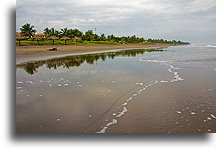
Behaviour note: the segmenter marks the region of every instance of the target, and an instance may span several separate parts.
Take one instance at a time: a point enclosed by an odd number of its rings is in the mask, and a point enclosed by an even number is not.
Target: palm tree
[[[32,37],[34,37],[32,36],[36,33],[36,29],[35,31],[34,26],[32,26],[28,23],[27,23],[20,28],[22,36],[28,36],[29,38]]]
[[[58,31],[54,28],[48,29],[50,28],[46,28],[45,27],[44,32],[47,37],[54,36],[59,36],[60,32]]]
[[[60,34],[62,37],[67,36],[68,36],[68,29],[67,28],[63,28],[62,30],[61,28]]]
[[[106,39],[106,38],[105,34],[101,34],[100,39],[101,41],[105,41]]]
[[[49,28],[45,28],[44,31],[45,36],[48,37],[50,34],[50,29]]]

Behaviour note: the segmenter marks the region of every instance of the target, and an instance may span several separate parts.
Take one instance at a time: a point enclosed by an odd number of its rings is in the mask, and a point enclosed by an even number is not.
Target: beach
[[[24,58],[42,57],[49,56],[66,54],[79,53],[91,52],[96,51],[101,51],[117,49],[137,48],[141,48],[158,47],[166,47],[171,45],[169,44],[152,44],[148,45],[142,44],[126,44],[114,45],[110,45],[106,44],[108,45],[47,45],[29,46],[16,46],[16,56],[17,60]],[[50,48],[57,48],[57,51],[48,51],[48,49],[52,49]]]
[[[207,46],[194,46],[172,46],[158,50],[144,50],[146,49],[129,50],[106,53],[76,55],[25,63],[16,66],[16,129],[17,133],[211,133],[216,131],[215,126],[215,58],[214,53],[215,47]],[[36,53],[31,56],[38,55]]]

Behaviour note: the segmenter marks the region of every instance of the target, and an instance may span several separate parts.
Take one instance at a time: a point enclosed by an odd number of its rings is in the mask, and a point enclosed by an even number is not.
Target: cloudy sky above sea
[[[17,0],[16,13],[16,30],[19,31],[21,26],[26,23],[34,25],[37,32],[43,32],[44,28],[49,27],[53,27],[59,30],[66,27],[71,28],[77,28],[84,32],[87,30],[94,30],[98,34],[103,33],[107,35],[109,34],[113,34],[117,36],[123,36],[134,35],[148,39],[149,38],[161,38],[171,40],[175,39],[176,40],[187,41],[193,43],[215,43],[216,37],[216,12],[215,14],[216,5],[215,0]]]

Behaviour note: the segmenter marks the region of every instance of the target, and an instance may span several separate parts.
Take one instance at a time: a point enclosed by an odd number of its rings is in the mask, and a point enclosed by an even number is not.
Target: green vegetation
[[[134,57],[138,54],[143,54],[146,52],[160,52],[164,51],[163,48],[157,48],[153,49],[138,49],[124,50],[113,52],[109,52],[93,54],[79,55],[69,56],[44,60],[32,62],[29,62],[16,65],[17,68],[24,68],[26,72],[32,75],[36,73],[38,68],[44,65],[46,65],[47,68],[52,69],[56,69],[61,66],[61,67],[66,68],[74,67],[78,67],[85,62],[89,64],[93,64],[99,60],[105,61],[108,58],[114,59],[115,57],[120,56]]]
[[[21,32],[22,35],[25,36],[29,37],[29,38],[33,37],[36,32],[36,29],[35,31],[34,26],[32,26],[28,23],[27,23],[20,28]]]
[[[27,23],[20,28],[21,32],[21,36],[17,36],[17,44],[21,45],[20,42],[22,39],[22,45],[32,45],[39,44],[39,40],[40,40],[40,44],[45,45],[50,44],[54,44],[54,40],[55,40],[55,44],[66,44],[66,39],[67,41],[68,39],[67,44],[132,44],[178,44],[190,44],[187,42],[177,41],[173,40],[171,41],[160,39],[146,39],[142,37],[138,37],[134,35],[132,36],[126,36],[118,37],[112,34],[110,35],[101,34],[99,35],[93,32],[93,30],[88,30],[84,33],[77,29],[72,29],[64,28],[59,31],[54,28],[45,28],[44,31],[45,36],[39,38],[33,35],[37,32],[36,31],[33,26]]]

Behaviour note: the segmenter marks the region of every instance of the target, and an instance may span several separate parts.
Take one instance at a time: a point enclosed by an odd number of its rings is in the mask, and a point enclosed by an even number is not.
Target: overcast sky
[[[16,30],[19,31],[19,29],[23,24],[28,23],[34,25],[37,32],[43,32],[43,29],[47,27],[53,27],[59,30],[60,29],[65,27],[72,28],[77,28],[83,31],[96,29],[97,34],[103,33],[107,34],[113,34],[117,36],[123,36],[134,35],[146,38],[161,38],[170,40],[174,39],[177,40],[188,41],[192,43],[214,43],[216,39],[216,20],[215,13],[216,5],[215,0],[17,0],[16,15]]]

